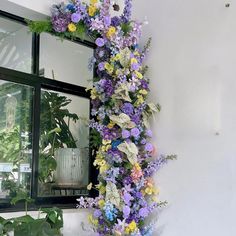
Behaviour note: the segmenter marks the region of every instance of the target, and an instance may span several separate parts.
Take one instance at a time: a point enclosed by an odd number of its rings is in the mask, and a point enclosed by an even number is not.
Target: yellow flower
[[[121,54],[119,53],[117,54],[116,55],[114,59],[117,61],[119,61],[121,58]]]
[[[104,144],[101,148],[102,152],[106,152],[107,148]]]
[[[92,188],[92,184],[91,182],[88,186],[87,184],[87,190],[91,190]]]
[[[148,92],[146,91],[148,90],[142,89],[138,91],[140,92],[139,93],[143,95],[147,95]]]
[[[111,38],[116,32],[116,28],[112,26],[110,27],[109,28],[107,34],[106,34],[108,38]]]
[[[111,143],[111,140],[107,140],[103,139],[102,142],[103,145],[106,145]]]
[[[90,95],[91,93],[90,97],[92,100],[96,99],[97,95],[97,92],[95,88],[91,89]]]
[[[159,202],[157,197],[155,196],[154,197],[153,195],[152,200],[157,203]]]
[[[102,185],[99,187],[99,193],[101,194],[105,194],[106,190],[106,187]]]
[[[98,201],[98,204],[100,209],[104,207],[105,203],[106,202],[102,199]]]
[[[145,189],[145,193],[149,195],[151,195],[153,192],[153,188],[152,187],[148,187]]]
[[[97,226],[98,224],[98,220],[93,218],[92,214],[89,214],[88,217],[89,222],[94,225]]]
[[[140,169],[141,171],[141,168],[139,164],[137,163],[136,162],[134,166],[135,168],[135,169],[139,171]]]
[[[107,73],[112,74],[114,70],[114,66],[108,63],[105,63],[104,68],[105,66],[105,69],[109,72]]]
[[[138,106],[142,104],[143,102],[144,104],[144,99],[142,95],[137,95],[137,99],[135,105]]]
[[[109,166],[106,164],[102,166],[101,166],[99,170],[100,174],[101,174],[108,170]]]
[[[68,26],[68,30],[71,32],[75,32],[76,30],[76,25],[72,23],[71,22]]]
[[[131,58],[131,64],[139,63],[138,62],[136,58]]]
[[[102,166],[106,165],[106,162],[107,161],[103,160],[99,162],[99,165]]]
[[[98,0],[90,0],[91,5],[94,5],[98,3]]]
[[[137,77],[137,78],[142,79],[143,77],[144,76],[140,73],[141,72],[135,71],[135,73]]]
[[[90,5],[88,9],[89,16],[94,16],[96,12],[97,8],[95,6],[91,5]]]
[[[128,234],[133,233],[137,228],[136,222],[133,220],[125,229],[125,233]]]
[[[115,123],[111,121],[107,126],[110,130],[111,129],[114,127]]]

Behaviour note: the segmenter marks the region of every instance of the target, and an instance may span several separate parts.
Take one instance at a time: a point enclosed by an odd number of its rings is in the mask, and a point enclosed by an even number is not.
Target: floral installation
[[[150,39],[142,49],[138,44],[141,34],[143,23],[131,19],[131,0],[125,0],[124,12],[119,16],[111,16],[111,10],[120,11],[119,5],[108,0],[92,0],[87,4],[79,0],[75,0],[68,3],[53,5],[51,11],[52,15],[49,21],[35,22],[29,22],[30,29],[35,32],[51,32],[63,37],[81,37],[86,34],[94,39],[96,46],[94,57],[90,62],[90,68],[96,68],[96,76],[91,90],[92,114],[95,118],[90,123],[93,144],[96,148],[96,158],[93,164],[99,169],[98,181],[97,185],[90,183],[87,189],[95,188],[99,191],[99,195],[96,199],[81,197],[78,201],[78,208],[94,208],[93,214],[88,217],[93,225],[98,236],[111,235],[121,236],[125,235],[140,236],[147,236],[152,235],[154,223],[144,224],[147,217],[151,215],[153,211],[166,203],[158,200],[159,189],[155,185],[152,177],[163,164],[176,156],[158,156],[156,148],[151,141],[152,135],[148,122],[149,117],[160,110],[160,106],[146,101],[149,91],[149,81],[146,75],[148,67],[143,64],[150,47]]]

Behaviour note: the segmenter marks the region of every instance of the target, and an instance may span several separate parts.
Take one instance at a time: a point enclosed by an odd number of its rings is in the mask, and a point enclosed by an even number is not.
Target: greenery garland
[[[108,0],[91,0],[89,5],[78,0],[52,6],[51,12],[52,16],[48,21],[28,22],[30,29],[34,32],[52,32],[60,37],[81,38],[87,35],[93,38],[97,46],[92,62],[95,66],[98,78],[94,78],[93,88],[91,89],[92,115],[97,118],[91,121],[89,126],[93,129],[92,138],[93,144],[97,149],[94,165],[99,169],[98,185],[89,184],[88,189],[95,188],[99,191],[99,198],[79,198],[78,208],[94,208],[93,214],[88,217],[93,225],[97,235],[115,235],[119,236],[126,235],[145,236],[152,235],[153,223],[145,226],[144,221],[156,208],[166,203],[158,200],[159,189],[155,187],[152,176],[167,160],[175,158],[175,156],[157,156],[156,148],[151,142],[152,134],[148,122],[149,117],[160,110],[160,106],[146,101],[149,91],[149,81],[146,75],[147,68],[144,64],[144,60],[149,49],[151,40],[149,40],[144,48],[140,48],[138,44],[141,35],[142,23],[131,20],[131,0],[125,0],[124,12],[119,16],[111,16],[111,9],[119,12],[119,5]]]

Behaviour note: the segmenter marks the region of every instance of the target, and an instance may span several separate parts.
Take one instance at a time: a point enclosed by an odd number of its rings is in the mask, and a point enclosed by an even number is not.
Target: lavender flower
[[[124,218],[128,218],[130,214],[131,210],[129,206],[125,205],[123,208],[123,216]]]
[[[130,131],[126,130],[122,130],[122,138],[125,139],[129,138],[130,136]]]
[[[73,13],[71,16],[71,21],[74,23],[78,23],[81,19],[81,17],[82,19],[81,14],[77,13]]]
[[[145,208],[140,208],[139,213],[138,213],[141,218],[144,218],[148,216],[149,212],[148,208],[144,207]]]
[[[102,214],[101,210],[97,209],[96,209],[93,214],[95,218],[99,218]]]
[[[143,170],[144,176],[145,177],[149,177],[153,175],[153,173],[157,172],[160,168],[163,165],[167,163],[167,158],[166,160],[165,156],[160,156],[159,158],[151,162],[149,162],[147,167]]]
[[[131,129],[131,134],[134,138],[138,138],[140,134],[140,132],[138,128],[135,128]]]
[[[52,24],[54,31],[61,33],[61,32],[65,32],[67,29],[68,24],[70,23],[70,19],[71,17],[70,13],[66,13],[68,14],[61,15],[61,14],[53,16],[52,19]]]
[[[121,23],[121,21],[119,17],[115,16],[111,18],[111,25],[115,27],[119,26]]]
[[[145,151],[152,152],[153,150],[153,145],[151,143],[147,143],[145,146]]]
[[[97,38],[95,42],[98,47],[103,47],[105,43],[105,40],[102,38]]]
[[[132,104],[130,103],[124,103],[121,110],[126,114],[128,115],[132,115],[134,110],[134,108]]]
[[[122,17],[124,23],[126,23],[130,20],[131,16],[131,12],[132,4],[131,5],[132,0],[125,0],[125,4],[124,11]]]

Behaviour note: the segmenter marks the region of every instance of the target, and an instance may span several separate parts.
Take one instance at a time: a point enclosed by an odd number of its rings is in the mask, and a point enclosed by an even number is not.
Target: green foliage
[[[26,19],[25,21],[26,21],[28,25],[31,32],[34,32],[39,34],[43,32],[52,32],[52,26],[51,21],[47,20],[48,21],[31,21]]]
[[[102,138],[99,132],[95,129],[91,129],[90,136],[90,145],[92,149],[97,149],[102,143]]]
[[[0,161],[7,162],[13,162],[14,165],[19,159],[20,153],[20,146],[19,142],[20,138],[19,127],[15,126],[14,129],[13,129],[9,131],[5,130],[0,132],[0,141],[1,145],[0,146]]]
[[[52,172],[56,170],[57,164],[56,160],[50,154],[40,153],[39,160],[39,181],[44,183],[48,181],[48,180],[51,176]]]
[[[124,32],[124,36],[125,36],[132,30],[132,26],[131,26],[130,22],[126,23],[123,23],[121,26],[122,31]]]
[[[70,113],[68,109],[64,108],[71,103],[71,99],[69,99],[65,96],[61,96],[60,94],[51,92],[44,91],[42,94],[41,102],[40,131],[41,129],[40,137],[41,137],[40,141],[39,178],[40,182],[46,183],[51,181],[52,174],[56,169],[57,165],[56,161],[54,157],[54,149],[61,148],[65,147],[70,148],[77,148],[76,142],[69,128],[71,120],[75,122],[80,118],[74,113]]]
[[[76,139],[75,141],[69,127],[71,119],[75,122],[80,118],[74,113],[70,113],[69,110],[64,108],[72,101],[65,96],[61,96],[57,93],[48,92],[44,91],[42,94],[41,117],[40,116],[41,124],[41,135],[42,139],[41,146],[42,149],[46,148],[50,143],[51,147],[57,148],[61,147],[76,148]],[[59,126],[61,132],[50,132],[53,130]],[[67,122],[66,124],[65,118],[67,118]]]
[[[23,216],[9,219],[10,220],[5,220],[4,218],[0,217],[0,236],[5,236],[9,235],[8,233],[12,231],[14,232],[14,236],[57,236],[61,235],[60,230],[63,226],[63,219],[62,210],[57,208],[51,208],[49,209],[45,209],[41,212],[46,213],[46,214],[45,218],[39,219],[35,219],[28,215]]]
[[[45,208],[41,209],[42,214],[43,213],[46,213],[46,222],[50,224],[51,228],[55,229],[59,229],[63,227],[63,213],[61,209],[54,207],[52,208]]]

